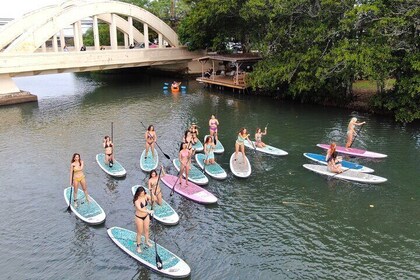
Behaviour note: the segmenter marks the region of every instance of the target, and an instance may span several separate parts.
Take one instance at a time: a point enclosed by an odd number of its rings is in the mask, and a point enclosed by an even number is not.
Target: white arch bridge
[[[30,12],[0,28],[0,96],[20,92],[12,79],[13,77],[46,74],[103,70],[130,67],[165,65],[174,65],[175,69],[186,68],[191,61],[203,54],[190,52],[184,47],[179,45],[178,36],[166,23],[148,11],[133,5],[121,2],[109,0],[65,1],[60,5],[49,6]],[[82,21],[88,19],[92,24],[94,45],[83,51],[84,43],[82,27]],[[106,23],[109,27],[110,43],[105,45],[100,45],[98,25]],[[118,45],[117,34],[124,34],[124,45]],[[130,45],[135,46],[144,45],[143,48],[129,48]],[[70,38],[66,34],[69,29],[73,32]]]

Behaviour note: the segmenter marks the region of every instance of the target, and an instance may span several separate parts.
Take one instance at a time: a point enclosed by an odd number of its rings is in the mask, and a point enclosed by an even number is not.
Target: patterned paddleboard
[[[74,197],[74,191],[71,192],[72,198],[72,203],[70,206],[71,210],[75,213],[75,215],[85,222],[92,225],[100,224],[104,222],[106,218],[106,215],[104,211],[96,201],[89,195],[89,203],[85,201],[85,196],[83,190],[79,186],[77,197],[77,202],[78,206],[74,207],[73,201]],[[69,205],[70,197],[70,191],[74,187],[69,187],[64,190],[64,197],[67,205]]]
[[[158,154],[156,149],[154,149],[154,159],[152,155],[151,149],[149,149],[147,157],[146,156],[146,150],[144,149],[141,155],[140,160],[140,167],[143,171],[148,172],[157,168],[159,160]]]
[[[197,138],[198,142],[197,140],[197,143],[192,146],[193,150],[194,148],[196,152],[202,152],[204,149],[202,142]]]
[[[224,148],[224,147],[221,142],[220,139],[219,139],[216,144],[214,151],[214,153],[219,154],[223,153],[225,149]],[[209,135],[205,135],[204,138],[204,144],[205,142],[205,141],[208,136],[211,136]]]
[[[126,171],[122,165],[117,161],[115,160],[112,167],[111,167],[107,164],[105,164],[105,154],[101,153],[103,154],[97,154],[96,157],[96,161],[103,171],[112,176],[117,177],[123,177],[126,175]]]
[[[227,174],[225,170],[216,162],[213,164],[209,164],[204,166],[204,160],[206,159],[206,155],[204,154],[196,154],[195,157],[197,163],[201,169],[205,171],[208,175],[216,179],[223,179],[227,178]]]
[[[378,153],[355,148],[350,148],[346,149],[345,147],[340,146],[336,146],[336,151],[340,153],[345,154],[356,156],[371,158],[383,158],[387,157],[387,155]],[[325,144],[317,144],[318,147],[328,150],[330,146],[331,145]]]
[[[162,200],[162,205],[160,205],[156,203],[154,203],[153,207],[154,213],[153,217],[155,219],[163,224],[168,225],[174,225],[178,223],[179,221],[179,217],[178,215],[172,207],[164,200]],[[137,189],[141,185],[136,185],[132,187],[132,194],[134,195]],[[150,194],[149,190],[146,186],[145,189],[148,195],[149,194]],[[149,203],[147,207],[150,211],[151,206]]]
[[[163,268],[159,271],[156,266],[156,255],[154,242],[150,240],[153,245],[152,247],[144,246],[143,245],[141,253],[137,253],[136,246],[136,232],[131,231],[120,227],[113,227],[107,230],[109,236],[116,245],[129,255],[147,267],[154,271],[173,278],[182,278],[186,277],[190,274],[191,270],[187,263],[171,252],[158,244],[156,244],[157,248],[157,253],[162,261]],[[145,244],[144,240],[144,236],[142,236],[142,244]]]
[[[191,182],[188,183],[188,186],[185,185],[185,179],[180,186],[178,179],[179,177],[167,174],[160,179],[167,187],[185,197],[195,202],[202,204],[211,204],[217,202],[217,198],[212,194],[206,190],[195,184]]]
[[[347,169],[348,168],[357,171],[365,173],[372,173],[375,171],[374,170],[365,166],[361,165],[351,162],[343,160],[339,163],[343,166],[342,167]],[[321,164],[327,165],[327,163],[325,159],[325,155],[310,153],[304,153],[303,155],[309,159],[310,159]]]
[[[256,145],[255,141],[252,141],[252,145],[249,141],[244,141],[244,145],[249,148],[255,150],[272,155],[281,156],[287,155],[289,154],[285,151],[269,145],[267,145],[263,148],[258,147],[254,146]]]
[[[196,167],[192,164],[190,164],[190,168],[188,176],[188,180],[196,184],[200,185],[204,185],[208,184],[209,180],[208,179],[201,170]],[[180,171],[180,162],[178,158],[174,159],[173,158],[173,163],[178,172]],[[185,178],[185,173],[183,175]]]
[[[242,178],[246,178],[250,176],[251,174],[251,166],[249,161],[247,157],[246,156],[244,157],[242,153],[238,152],[237,158],[235,161],[235,153],[232,154],[230,158],[230,168],[233,174],[238,177]]]

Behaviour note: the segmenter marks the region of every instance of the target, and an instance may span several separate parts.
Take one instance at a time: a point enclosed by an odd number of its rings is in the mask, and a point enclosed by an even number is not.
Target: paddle
[[[111,122],[111,140],[114,144],[113,129],[113,122]],[[112,149],[113,158],[115,158],[115,149],[113,144]],[[111,159],[110,163],[111,163],[110,167],[114,166],[113,165],[113,160]]]
[[[155,248],[156,260],[156,266],[158,270],[161,270],[163,268],[162,261],[159,255],[158,254],[157,248],[156,233],[155,224],[156,226],[156,221],[153,216],[154,215],[151,215],[152,223],[153,223],[154,239]],[[162,168],[161,166],[158,177],[156,185],[156,189],[158,186],[162,170]],[[152,202],[151,203],[151,210],[153,210],[154,201],[153,198],[153,190],[151,190],[151,198]]]
[[[155,142],[157,146],[166,158],[170,160],[170,157],[165,153],[163,151],[160,146],[159,146],[157,142]],[[146,126],[141,122],[142,126],[147,130]],[[149,136],[154,137],[149,133],[148,132]]]
[[[180,176],[181,168],[181,162],[180,165],[180,169],[177,175],[177,179],[174,184],[170,193],[170,196],[173,196],[175,188],[176,185],[180,177],[179,174]],[[190,156],[187,162],[187,166],[190,161],[192,156]],[[189,143],[188,146],[189,148],[191,145],[191,143]]]
[[[70,195],[69,204],[67,208],[67,211],[70,211],[71,209],[70,205],[71,206],[72,199],[72,195],[73,187],[72,188],[73,183],[74,169],[72,172],[71,180],[71,184]]]
[[[362,129],[364,124],[362,124],[358,131],[357,131],[355,136],[349,146],[349,148],[350,148],[359,134]]]

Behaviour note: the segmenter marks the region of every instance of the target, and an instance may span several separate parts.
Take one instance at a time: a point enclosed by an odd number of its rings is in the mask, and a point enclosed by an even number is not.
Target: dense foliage
[[[346,102],[352,99],[352,84],[357,79],[369,79],[377,82],[378,95],[374,101],[377,107],[395,112],[397,119],[406,122],[420,118],[420,82],[419,78],[420,62],[419,57],[420,5],[418,0],[368,0],[356,1],[344,0],[338,1],[325,0],[186,0],[192,9],[181,22],[178,30],[181,42],[187,44],[191,50],[205,48],[222,51],[227,41],[237,41],[242,43],[246,49],[258,50],[264,58],[255,69],[249,81],[253,87],[268,91],[278,91],[293,98],[304,100],[341,100]],[[390,78],[396,78],[395,87],[389,91],[385,91],[385,81]]]

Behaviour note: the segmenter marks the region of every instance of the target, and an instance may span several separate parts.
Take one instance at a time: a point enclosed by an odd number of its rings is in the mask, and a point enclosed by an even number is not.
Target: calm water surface
[[[104,76],[94,80],[87,75],[62,74],[15,79],[19,87],[38,95],[40,102],[0,108],[0,190],[0,219],[2,223],[0,246],[0,279],[159,279],[163,277],[146,269],[118,248],[107,236],[106,229],[115,225],[134,230],[131,186],[145,182],[146,174],[139,168],[139,158],[144,146],[144,130],[141,124],[155,124],[161,148],[172,158],[176,157],[181,136],[189,123],[198,122],[201,137],[206,133],[210,115],[215,114],[220,122],[220,138],[226,149],[224,154],[216,156],[216,160],[230,173],[225,181],[210,180],[207,189],[219,198],[218,204],[211,206],[198,205],[177,195],[169,196],[170,190],[162,185],[164,197],[180,215],[180,224],[171,227],[158,224],[154,233],[158,242],[185,260],[192,267],[191,279],[415,279],[420,277],[420,182],[419,178],[420,126],[396,124],[391,118],[325,107],[290,104],[268,98],[210,91],[191,81],[186,94],[163,93],[162,84],[172,79]],[[328,179],[301,167],[309,161],[301,155],[305,152],[324,153],[315,144],[333,141],[344,144],[347,123],[353,115],[367,122],[353,146],[387,154],[388,158],[380,160],[352,159],[376,170],[375,174],[388,178],[388,182],[380,185],[364,185]],[[84,160],[89,192],[107,212],[106,224],[99,226],[88,226],[66,211],[63,189],[68,186],[70,158],[74,152],[79,152]],[[274,157],[247,150],[253,170],[249,179],[236,179],[229,171],[229,157],[233,151],[237,131],[244,126],[253,132],[257,126],[263,127],[268,123],[268,135],[263,138],[265,142],[289,152],[287,157]],[[95,162],[95,154],[102,152],[101,142],[104,135],[110,134],[113,121],[116,158],[128,169],[126,179],[114,179],[105,174]],[[177,174],[172,165],[159,151],[161,160],[170,174]]]

